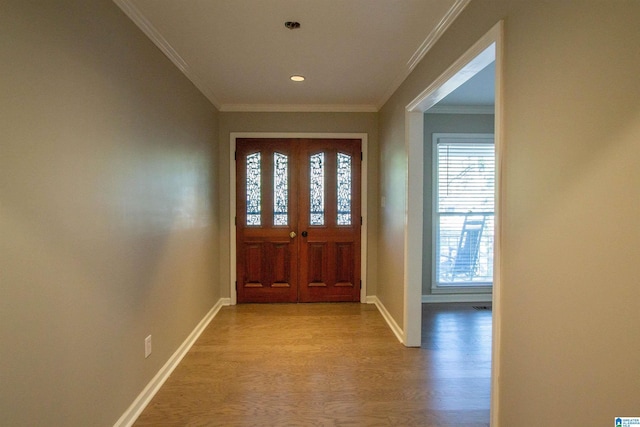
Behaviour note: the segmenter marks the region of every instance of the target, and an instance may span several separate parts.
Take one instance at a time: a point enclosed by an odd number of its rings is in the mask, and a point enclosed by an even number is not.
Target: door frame
[[[236,280],[237,282],[236,226],[235,219],[237,215],[236,202],[236,164],[235,155],[237,139],[248,138],[314,139],[360,139],[363,158],[361,166],[361,209],[362,223],[360,231],[361,255],[361,276],[362,286],[360,292],[360,303],[366,303],[367,275],[367,231],[368,227],[367,192],[368,133],[298,133],[276,132],[230,132],[230,152],[229,163],[230,167],[229,182],[230,213],[229,217],[230,263],[230,305],[236,305],[237,301]]]
[[[494,281],[492,289],[493,320],[492,325],[492,357],[490,418],[492,425],[498,425],[501,336],[502,288],[501,266],[502,216],[504,201],[502,197],[504,186],[502,176],[505,149],[503,116],[504,118],[503,83],[504,51],[504,21],[501,20],[430,84],[410,103],[405,108],[405,141],[407,152],[407,217],[405,225],[404,303],[403,322],[404,326],[403,339],[405,345],[411,347],[419,347],[421,342],[422,273],[423,253],[423,235],[409,230],[423,230],[424,124],[424,113],[447,95],[472,77],[493,59],[496,65],[495,83],[494,134],[496,161],[494,254]]]

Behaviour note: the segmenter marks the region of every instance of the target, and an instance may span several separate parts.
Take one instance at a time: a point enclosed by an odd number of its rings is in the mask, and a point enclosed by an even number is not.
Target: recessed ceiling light
[[[305,80],[305,77],[301,75],[293,75],[289,78],[293,81],[296,82],[301,82]]]

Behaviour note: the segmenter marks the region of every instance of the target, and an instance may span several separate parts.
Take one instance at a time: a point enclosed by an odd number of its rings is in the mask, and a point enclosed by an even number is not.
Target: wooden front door
[[[256,302],[298,302],[360,301],[360,230],[361,226],[360,197],[361,141],[357,139],[238,139],[236,148],[237,204],[236,230],[237,246],[237,299],[239,303]]]

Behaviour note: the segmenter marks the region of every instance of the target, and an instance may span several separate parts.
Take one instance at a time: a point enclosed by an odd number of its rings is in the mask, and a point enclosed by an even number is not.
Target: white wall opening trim
[[[424,89],[406,108],[405,117],[408,177],[407,192],[407,217],[405,229],[404,321],[405,329],[403,333],[405,346],[419,346],[421,338],[422,264],[422,233],[410,233],[409,230],[421,230],[423,225],[422,213],[423,203],[423,163],[424,143],[423,128],[424,112],[430,108],[494,60],[496,64],[495,86],[495,126],[496,180],[493,306],[491,405],[491,425],[498,427],[501,332],[501,260],[502,164],[504,150],[503,131],[503,44],[504,22],[500,21],[472,46],[441,75]]]

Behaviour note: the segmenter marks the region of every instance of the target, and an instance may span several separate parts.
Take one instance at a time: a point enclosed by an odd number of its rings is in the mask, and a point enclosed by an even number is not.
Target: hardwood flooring
[[[222,309],[140,416],[134,426],[390,426],[489,427],[489,400],[491,337],[491,311],[476,311],[468,305],[424,305],[423,310],[423,348],[406,348],[397,341],[375,306],[357,303],[240,305]]]

